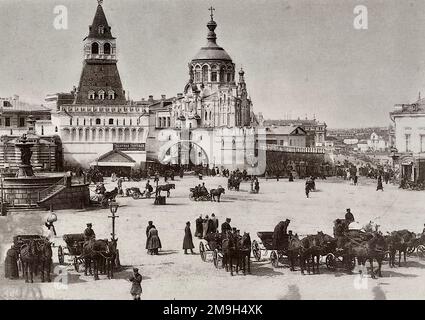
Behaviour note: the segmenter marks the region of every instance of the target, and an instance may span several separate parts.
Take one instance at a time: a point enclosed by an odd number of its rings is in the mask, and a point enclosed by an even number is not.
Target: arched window
[[[212,113],[210,110],[209,115],[209,120],[212,120]]]
[[[91,53],[94,54],[99,54],[99,47],[98,43],[94,42],[95,43],[92,43],[91,49]]]
[[[111,54],[111,47],[110,43],[105,43],[104,46],[104,54]]]
[[[110,118],[108,123],[109,125],[113,125],[114,123],[114,122],[113,118]]]
[[[197,66],[195,70],[195,82],[199,83],[200,81],[201,83],[201,71],[199,66]]]
[[[98,93],[98,97],[100,100],[104,100],[105,98],[105,92],[102,90],[101,89]]]
[[[70,120],[70,126],[72,126],[73,122],[71,117]]]
[[[220,70],[220,82],[225,82],[225,69],[223,66]]]
[[[96,118],[96,125],[100,125],[101,123],[101,119],[100,118]]]
[[[113,90],[109,90],[108,93],[108,99],[110,100],[114,100],[115,98],[115,92]]]
[[[88,92],[88,99],[93,100],[95,99],[95,92],[91,90],[89,91]]]
[[[206,65],[202,67],[202,82],[208,82],[208,66]]]
[[[207,120],[208,114],[207,110],[205,113],[205,120]]]
[[[55,132],[58,132],[58,127],[56,125],[55,130]]]

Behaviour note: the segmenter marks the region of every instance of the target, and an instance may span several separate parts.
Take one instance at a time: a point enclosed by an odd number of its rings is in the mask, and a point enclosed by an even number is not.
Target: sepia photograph
[[[425,300],[425,196],[425,1],[421,0],[119,0],[0,0],[0,275],[0,300],[120,300],[163,301],[159,312],[165,320],[174,316],[217,318],[223,315],[265,316],[260,300]],[[210,301],[204,307],[196,306],[196,301]],[[238,305],[225,302],[244,300]]]

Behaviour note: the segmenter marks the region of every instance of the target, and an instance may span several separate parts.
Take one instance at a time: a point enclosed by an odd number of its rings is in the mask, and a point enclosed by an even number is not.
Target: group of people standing
[[[207,214],[204,219],[203,217],[202,219],[202,213],[196,220],[196,227],[195,236],[199,238],[200,239],[204,238],[206,234],[210,233],[214,233],[218,231],[219,222],[214,213],[212,213],[210,218]]]

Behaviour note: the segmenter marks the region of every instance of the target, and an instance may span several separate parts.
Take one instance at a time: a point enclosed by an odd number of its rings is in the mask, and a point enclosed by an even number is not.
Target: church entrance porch
[[[92,167],[94,167],[98,170],[105,176],[111,176],[112,173],[114,173],[118,176],[123,176],[130,177],[132,169],[136,167],[136,161],[126,154],[119,150],[115,149],[108,152],[98,158],[89,164]]]

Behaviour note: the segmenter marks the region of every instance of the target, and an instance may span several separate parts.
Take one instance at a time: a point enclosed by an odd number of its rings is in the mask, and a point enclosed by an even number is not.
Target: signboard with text
[[[113,144],[113,148],[114,150],[127,151],[145,151],[145,143],[115,143]]]

